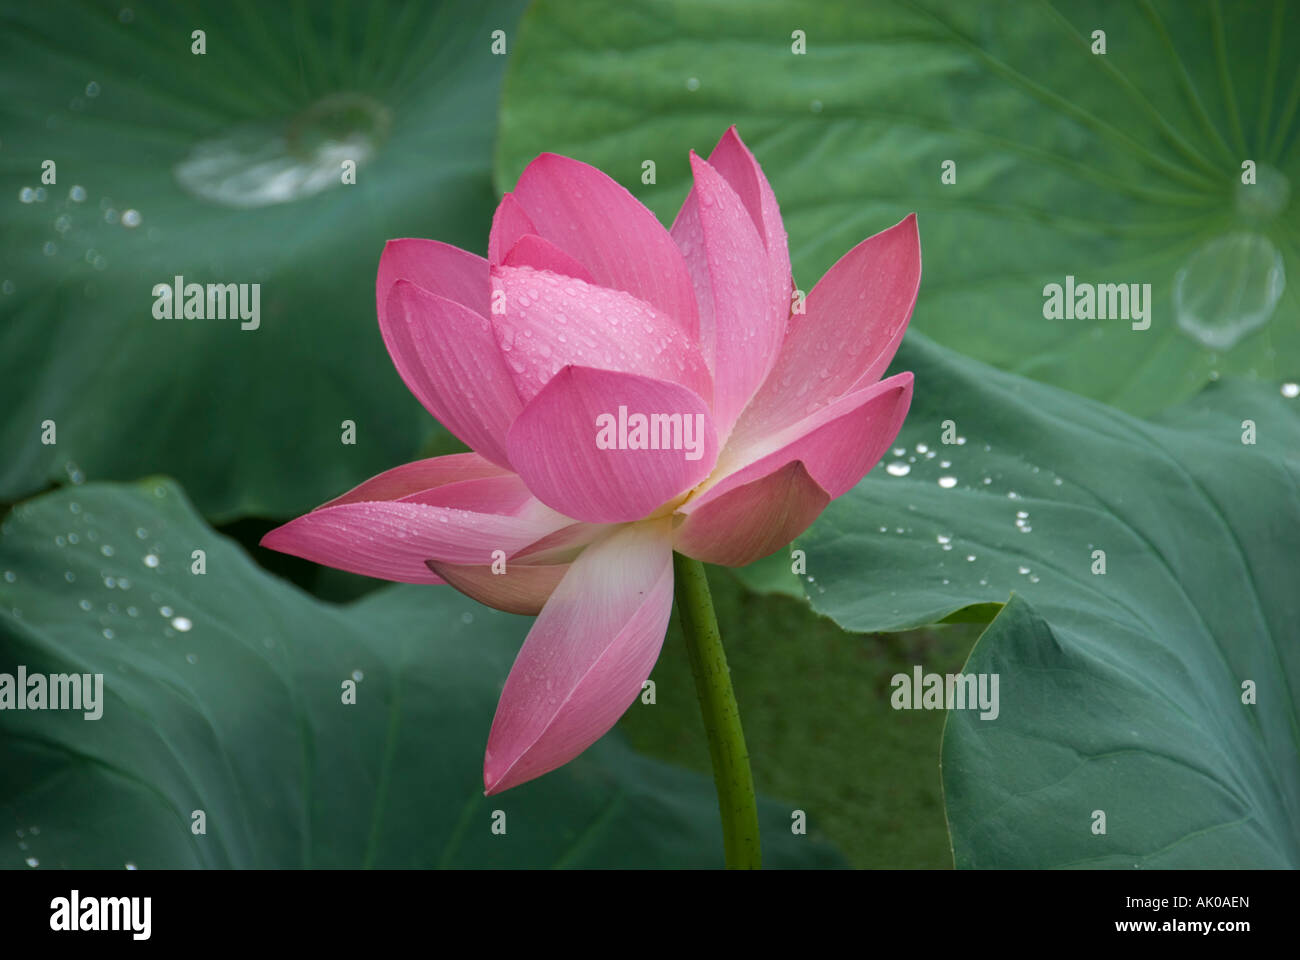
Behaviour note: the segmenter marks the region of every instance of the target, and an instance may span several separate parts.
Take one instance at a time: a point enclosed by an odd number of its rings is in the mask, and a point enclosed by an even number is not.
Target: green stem
[[[676,553],[674,559],[676,605],[690,659],[708,740],[723,829],[725,860],[728,869],[757,869],[762,867],[756,797],[738,708],[703,563]]]

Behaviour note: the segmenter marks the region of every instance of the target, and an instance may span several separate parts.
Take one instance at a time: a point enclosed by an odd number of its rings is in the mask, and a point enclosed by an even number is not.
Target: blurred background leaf
[[[1300,375],[1300,228],[1293,193],[1300,184],[1300,79],[1292,55],[1300,34],[1300,5],[1292,3],[1147,0],[1123,5],[1092,0],[1009,5],[993,0],[872,0],[868,2],[678,0],[610,6],[597,0],[538,0],[525,15],[507,77],[496,166],[498,189],[507,191],[529,159],[544,150],[571,155],[605,169],[670,224],[689,188],[688,149],[707,155],[727,126],[735,124],[772,181],[790,238],[796,283],[805,291],[855,243],[917,210],[925,264],[914,324],[940,341],[988,362],[1145,415],[1188,397],[1219,373],[1269,378]],[[1071,276],[1088,283],[1151,283],[1151,329],[1135,332],[1126,320],[1045,320],[1043,288]],[[1255,186],[1240,183],[1245,159],[1258,164]],[[1090,52],[1097,28],[1106,33],[1105,55]],[[941,183],[942,163],[956,164],[956,183]],[[646,160],[655,161],[657,183],[641,183]],[[796,30],[806,37],[806,55],[792,53]]]
[[[0,109],[0,395],[6,413],[0,425],[0,499],[14,500],[56,481],[131,477],[162,470],[181,479],[203,512],[222,521],[249,514],[281,518],[310,508],[386,467],[455,445],[407,392],[383,349],[375,315],[373,279],[384,242],[396,236],[425,236],[482,251],[494,206],[489,161],[504,57],[491,54],[492,30],[512,32],[523,2],[255,3],[249,0],[187,4],[54,1],[4,4],[0,54],[6,93]],[[244,332],[236,319],[154,319],[152,288],[178,275],[193,283],[261,283],[261,327]],[[342,158],[357,160],[356,185],[341,184]],[[57,446],[39,442],[46,418],[57,423]],[[356,446],[340,444],[343,420],[356,422]],[[57,183],[41,185],[41,163],[56,161]],[[206,54],[190,52],[195,29],[205,30]]]
[[[133,486],[96,484],[53,493],[18,507],[5,521],[0,556],[0,665],[47,673],[104,673],[103,717],[95,721],[68,711],[5,711],[0,750],[0,819],[13,831],[0,853],[0,865],[11,867],[431,867],[718,867],[723,863],[717,804],[710,779],[635,755],[615,733],[558,772],[493,798],[482,796],[482,756],[497,697],[530,620],[488,610],[448,588],[392,586],[346,608],[320,603],[258,569],[237,546],[202,523],[174,483],[154,479]],[[765,801],[761,816],[766,863],[774,867],[834,867],[844,863],[823,841],[815,819],[807,836],[792,835],[788,808]],[[206,575],[190,573],[193,549],[206,550]],[[191,834],[193,810],[205,811],[207,834]],[[506,812],[506,835],[490,832],[495,809]],[[356,704],[342,703],[342,684],[356,682]]]

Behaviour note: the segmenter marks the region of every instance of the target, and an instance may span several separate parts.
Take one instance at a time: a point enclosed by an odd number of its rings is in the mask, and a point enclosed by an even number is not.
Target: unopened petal
[[[563,366],[574,364],[600,369],[639,374],[681,384],[707,400],[711,394],[711,377],[697,346],[652,306],[623,291],[592,285],[573,277],[531,267],[493,266],[490,278],[501,307],[490,317],[504,361],[524,402],[530,401]]]
[[[682,251],[691,274],[700,313],[700,345],[714,377],[713,410],[720,435],[724,440],[737,416],[765,378],[774,363],[785,332],[786,312],[774,310],[767,248],[741,198],[720,173],[692,152],[690,158],[695,182],[670,232]]]
[[[686,265],[666,229],[648,209],[609,176],[586,163],[553,154],[541,154],[523,171],[512,195],[536,229],[531,231],[547,239],[586,267],[597,285],[622,290],[648,303],[694,340],[699,332],[694,295]]]

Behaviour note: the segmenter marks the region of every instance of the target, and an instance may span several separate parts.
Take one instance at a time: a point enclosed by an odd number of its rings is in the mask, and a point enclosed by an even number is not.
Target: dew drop
[[[186,654],[186,661],[191,664],[196,664],[198,661],[197,655],[193,653]]]
[[[1190,257],[1176,275],[1174,282],[1174,304],[1177,325],[1199,343],[1212,350],[1226,350],[1270,319],[1286,285],[1285,270],[1281,253],[1264,235],[1251,232],[1240,232],[1211,240]]]
[[[352,680],[356,682],[360,682],[365,678],[362,670],[358,669],[354,669],[351,674]]]
[[[172,617],[174,613],[173,609],[169,606],[162,606],[159,610],[160,615],[164,617],[168,618]]]
[[[134,209],[129,209],[123,212],[121,219],[122,225],[128,228],[133,228],[139,226],[142,221],[141,213]]]
[[[73,185],[69,191],[69,199],[76,203],[81,203],[85,201],[87,197],[86,189],[79,185]]]
[[[943,476],[938,479],[938,485],[942,488],[949,489],[955,487],[958,481],[956,477],[950,476]]]
[[[157,555],[151,553],[146,555],[143,559],[143,563],[150,568],[154,568],[158,567],[160,561]]]
[[[1288,398],[1295,398],[1300,395],[1300,383],[1292,382],[1288,382],[1281,385],[1281,396]]]
[[[34,868],[39,866],[39,860],[34,857],[28,857],[25,861],[29,867]]]
[[[972,554],[966,556],[966,560],[969,562],[974,562],[976,559],[976,555]]]
[[[887,465],[886,470],[889,475],[897,477],[902,477],[909,474],[911,467],[907,464],[900,461],[896,461]]]

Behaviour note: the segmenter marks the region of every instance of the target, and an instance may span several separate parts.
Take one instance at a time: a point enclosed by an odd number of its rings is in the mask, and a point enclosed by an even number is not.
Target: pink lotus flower
[[[728,567],[748,564],[786,545],[873,467],[896,436],[910,404],[912,374],[880,379],[903,337],[919,288],[920,254],[915,215],[862,242],[838,260],[802,303],[794,296],[786,237],[775,197],[760,167],[732,128],[706,161],[691,153],[694,184],[670,231],[617,182],[583,162],[547,153],[533,160],[495,211],[487,259],[435,241],[404,238],[387,243],[377,273],[377,306],[382,337],[402,379],[433,416],[475,451],[414,462],[390,470],[265,536],[262,545],[348,571],[401,582],[448,584],[493,608],[538,616],[507,678],[488,740],[483,777],[488,795],[523,783],[567,763],[609,730],[640,693],[661,649],[673,602],[673,551]]]

